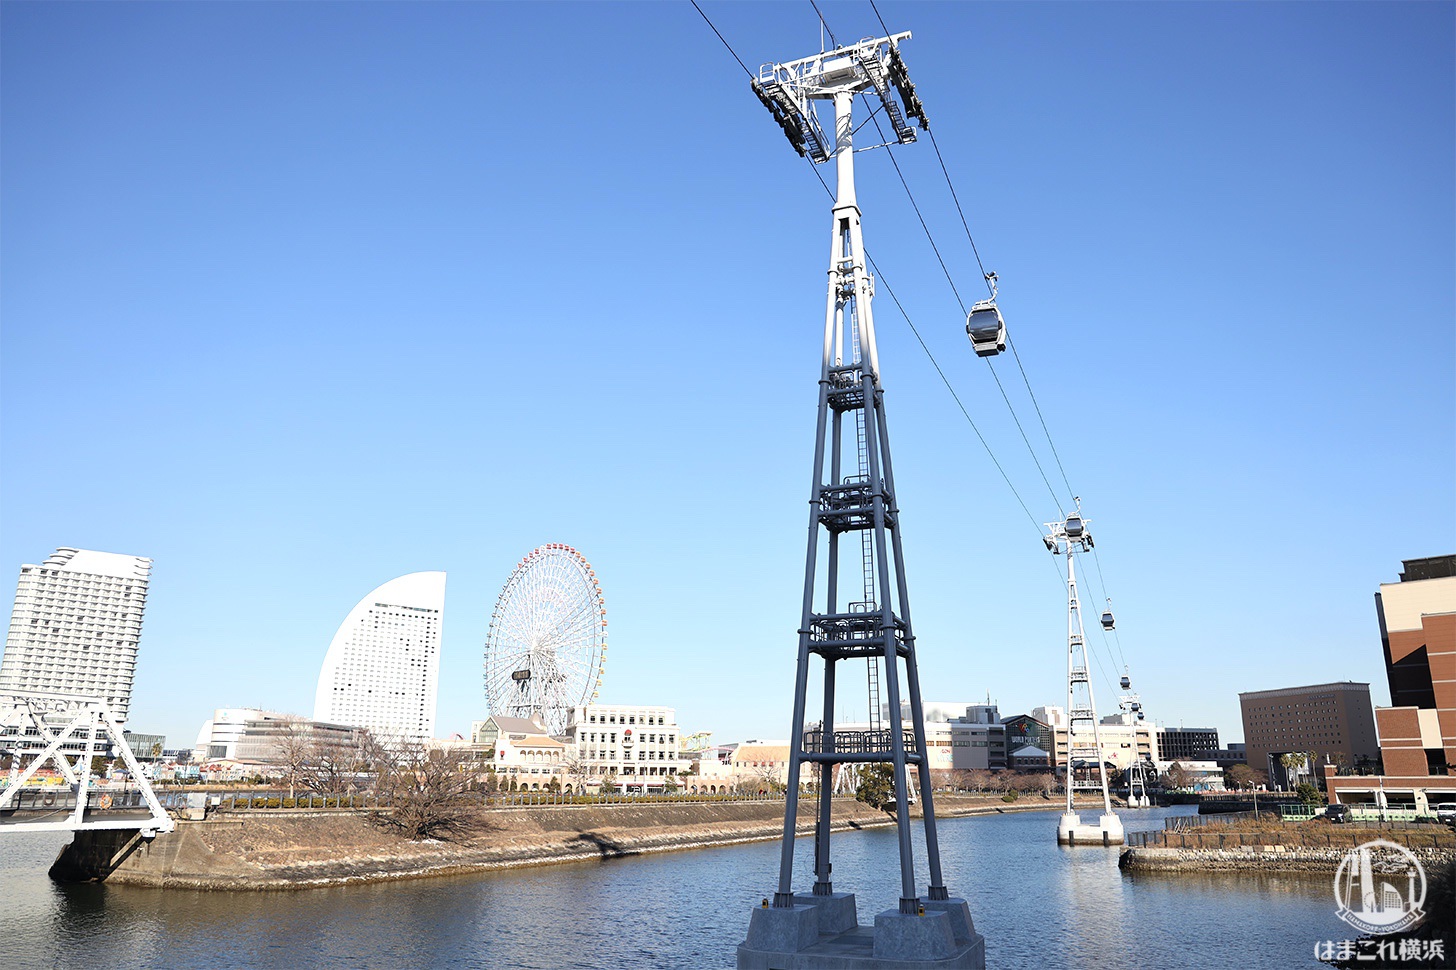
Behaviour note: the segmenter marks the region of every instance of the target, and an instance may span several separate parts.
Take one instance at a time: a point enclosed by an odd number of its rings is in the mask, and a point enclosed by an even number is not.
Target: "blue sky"
[[[0,567],[12,573],[65,544],[155,558],[131,727],[187,745],[213,707],[251,705],[308,713],[327,642],[353,603],[392,576],[430,568],[449,572],[439,709],[442,735],[484,716],[480,655],[493,602],[517,560],[541,542],[568,542],[590,558],[606,590],[612,646],[602,700],[675,705],[682,726],[732,740],[788,734],[822,317],[828,199],[752,95],[742,72],[689,4],[7,4],[0,8],[0,489]],[[1452,4],[914,4],[882,2],[890,27],[915,31],[904,50],[987,266],[1001,274],[1002,308],[1069,478],[1092,522],[1125,656],[1151,717],[1240,737],[1237,692],[1338,679],[1370,680],[1377,703],[1388,703],[1371,594],[1409,558],[1456,551],[1456,325]],[[936,700],[995,698],[1009,714],[1063,697],[1065,595],[1049,555],[882,288],[876,311],[925,695]],[[1067,498],[1012,360],[995,364],[1057,489],[1049,495],[985,367],[966,347],[960,311],[883,151],[857,157],[867,246],[1039,523]],[[810,4],[704,4],[749,67],[812,53],[820,39]],[[975,293],[977,272],[931,147],[926,140],[895,152],[963,294]],[[881,33],[867,2],[820,4],[841,39]],[[850,687],[840,713],[862,716],[864,700]]]

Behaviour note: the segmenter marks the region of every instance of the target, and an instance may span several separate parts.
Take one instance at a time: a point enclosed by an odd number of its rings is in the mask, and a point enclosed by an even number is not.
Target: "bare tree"
[[[283,720],[276,734],[274,756],[282,768],[289,787],[289,799],[294,798],[302,776],[313,756],[314,742],[310,722],[296,715],[288,715]]]
[[[1255,788],[1260,781],[1261,773],[1245,764],[1233,764],[1226,771],[1227,780],[1230,786],[1238,790]]]
[[[987,769],[971,769],[966,772],[968,786],[973,790],[983,792],[989,790],[994,781],[994,774]]]
[[[786,790],[786,785],[779,779],[780,766],[777,762],[767,761],[757,764],[752,771],[752,779],[759,784],[755,792],[780,792]]]
[[[1167,779],[1170,785],[1175,789],[1184,789],[1189,785],[1191,777],[1189,772],[1182,766],[1180,762],[1173,762],[1167,773]]]
[[[476,770],[466,752],[432,749],[422,743],[398,746],[391,758],[384,759],[378,766],[379,793],[389,801],[389,808],[375,815],[379,823],[395,828],[413,840],[466,834],[480,819],[479,807],[469,794],[476,786]]]
[[[579,793],[583,790],[589,770],[588,762],[578,754],[568,751],[561,761],[561,774],[572,791]]]

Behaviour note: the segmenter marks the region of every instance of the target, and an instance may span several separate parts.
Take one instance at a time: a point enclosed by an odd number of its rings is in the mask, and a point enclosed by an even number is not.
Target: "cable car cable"
[[[985,267],[953,183],[933,129],[927,128],[933,148],[978,267],[989,291],[994,294]],[[1014,343],[1008,334],[1007,341],[1016,361],[1060,472],[1069,494],[1076,494],[1072,488],[1044,417]],[[888,36],[889,30],[874,1],[870,0],[871,7]]]
[[[978,248],[974,240],[973,234],[969,227],[965,213],[956,191],[946,163],[936,137],[934,129],[927,128],[931,142],[951,196],[978,267],[981,272],[989,291],[994,295],[995,291],[991,284]],[[1063,463],[1056,447],[1038,400],[1031,385],[1023,363],[1013,340],[1008,334],[1007,341],[1022,377],[1047,440],[1060,474],[1069,494],[1075,495],[1075,490],[1071,487],[1070,482]],[[1104,600],[1107,599],[1105,577],[1100,562],[1100,557],[1094,547],[1093,551],[1094,559],[1098,574],[1099,584]],[[887,24],[879,10],[874,0],[869,0],[871,8],[888,37],[890,32]],[[1121,646],[1119,637],[1114,629],[1114,636],[1116,640],[1118,656],[1124,658],[1124,666],[1126,666],[1125,658]],[[997,383],[1002,392],[1003,398],[1006,399],[1006,393],[998,378]],[[907,196],[909,193],[908,185],[906,186]],[[1025,441],[1025,433],[1022,429],[1023,438]],[[1018,428],[1022,427],[1018,419]],[[1008,408],[1010,405],[1009,398],[1007,400]],[[1050,490],[1050,482],[1046,483]],[[986,363],[990,366],[989,358]],[[1043,473],[1044,481],[1047,476]],[[1012,415],[1015,419],[1014,409]],[[896,164],[897,173],[899,170]],[[902,185],[904,180],[902,175]],[[1038,470],[1040,466],[1038,462]]]
[[[1030,511],[1025,501],[1021,496],[1003,466],[978,428],[943,370],[906,311],[871,255],[866,249],[866,258],[872,270],[879,279],[880,283],[885,286],[886,291],[905,320],[909,328],[954,400],[956,404],[978,439],[989,457],[1000,474],[1025,514],[1039,535],[1042,534],[1040,525]],[[704,12],[695,0],[689,0],[694,7],[723,45],[749,78],[753,79],[753,74],[726,39]],[[834,194],[812,160],[806,157],[806,162],[828,196],[833,200]],[[1092,655],[1110,690],[1112,690],[1112,685],[1100,658],[1094,649]],[[901,172],[900,178],[907,194],[911,199],[912,205],[914,205],[914,199]],[[1054,571],[1057,575],[1059,585],[1065,585],[1065,579],[1053,565]],[[833,41],[835,35],[825,22],[825,28]],[[811,4],[819,15],[822,23],[823,18],[816,4],[811,0]],[[922,216],[921,222],[926,231],[928,237],[930,236],[929,229],[926,227]],[[945,261],[941,260],[942,269],[945,269]],[[951,284],[953,291],[956,290],[952,279]],[[899,167],[896,162],[895,167],[899,174]],[[950,278],[948,270],[946,270],[948,281]],[[957,300],[960,300],[959,293],[956,292]],[[883,132],[880,130],[880,135],[883,141]],[[934,249],[934,242],[932,237],[931,244]],[[917,216],[920,210],[916,205]],[[879,129],[878,122],[876,122],[877,130]],[[979,265],[979,254],[977,254],[978,263]],[[1023,431],[1023,438],[1025,441],[1025,435]],[[1005,393],[1003,388],[1003,398]],[[939,254],[937,249],[937,258]]]
[[[724,46],[750,79],[754,78],[753,73],[719,31],[695,0],[690,0],[690,2]]]

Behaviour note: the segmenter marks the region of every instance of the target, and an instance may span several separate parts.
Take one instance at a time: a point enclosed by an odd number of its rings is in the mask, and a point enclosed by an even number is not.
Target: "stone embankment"
[[[782,835],[783,802],[645,803],[615,805],[547,806],[486,811],[470,837],[452,841],[410,841],[375,823],[366,814],[246,813],[178,824],[176,831],[145,844],[137,838],[111,855],[113,869],[101,877],[114,884],[170,888],[229,890],[295,889],[464,873],[501,868],[581,861],[776,839]],[[1012,804],[980,799],[947,799],[937,809],[938,818],[1046,809],[1056,806],[1037,797]],[[834,800],[833,830],[844,831],[894,824],[890,816],[847,798]],[[807,798],[800,803],[799,834],[813,832],[815,805]]]
[[[1351,848],[1379,838],[1405,845],[1427,868],[1456,860],[1456,834],[1435,826],[1418,826],[1348,829],[1319,822],[1307,822],[1268,826],[1208,825],[1193,830],[1146,833],[1143,844],[1123,849],[1118,862],[1122,869],[1135,872],[1203,872],[1214,871],[1297,872],[1333,874]]]
[[[1176,873],[1226,871],[1282,873],[1298,872],[1333,875],[1350,848],[1270,845],[1257,845],[1225,848],[1193,848],[1141,847],[1125,849],[1118,860],[1121,869],[1134,872],[1172,872]],[[1428,871],[1456,859],[1456,849],[1411,847],[1411,851]]]

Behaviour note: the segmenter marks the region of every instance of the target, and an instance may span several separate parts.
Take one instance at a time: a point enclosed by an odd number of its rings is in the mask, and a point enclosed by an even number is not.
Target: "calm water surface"
[[[1,970],[14,967],[159,968],[464,968],[731,968],[752,906],[772,890],[777,876],[778,845],[771,843],[369,886],[272,893],[203,893],[96,885],[57,887],[44,874],[67,835],[0,836],[0,921],[4,942]],[[1038,812],[942,821],[942,855],[951,891],[968,899],[978,930],[986,935],[988,966],[996,968],[1104,968],[1122,970],[1174,967],[1314,968],[1314,941],[1351,937],[1336,916],[1329,879],[1240,875],[1129,877],[1119,873],[1116,849],[1057,847],[1055,814]],[[861,923],[895,904],[898,894],[897,856],[894,829],[847,833],[834,839],[836,889],[857,892]],[[1128,831],[1159,827],[1173,808],[1123,812]],[[812,844],[801,839],[796,850],[800,889],[811,885]]]

